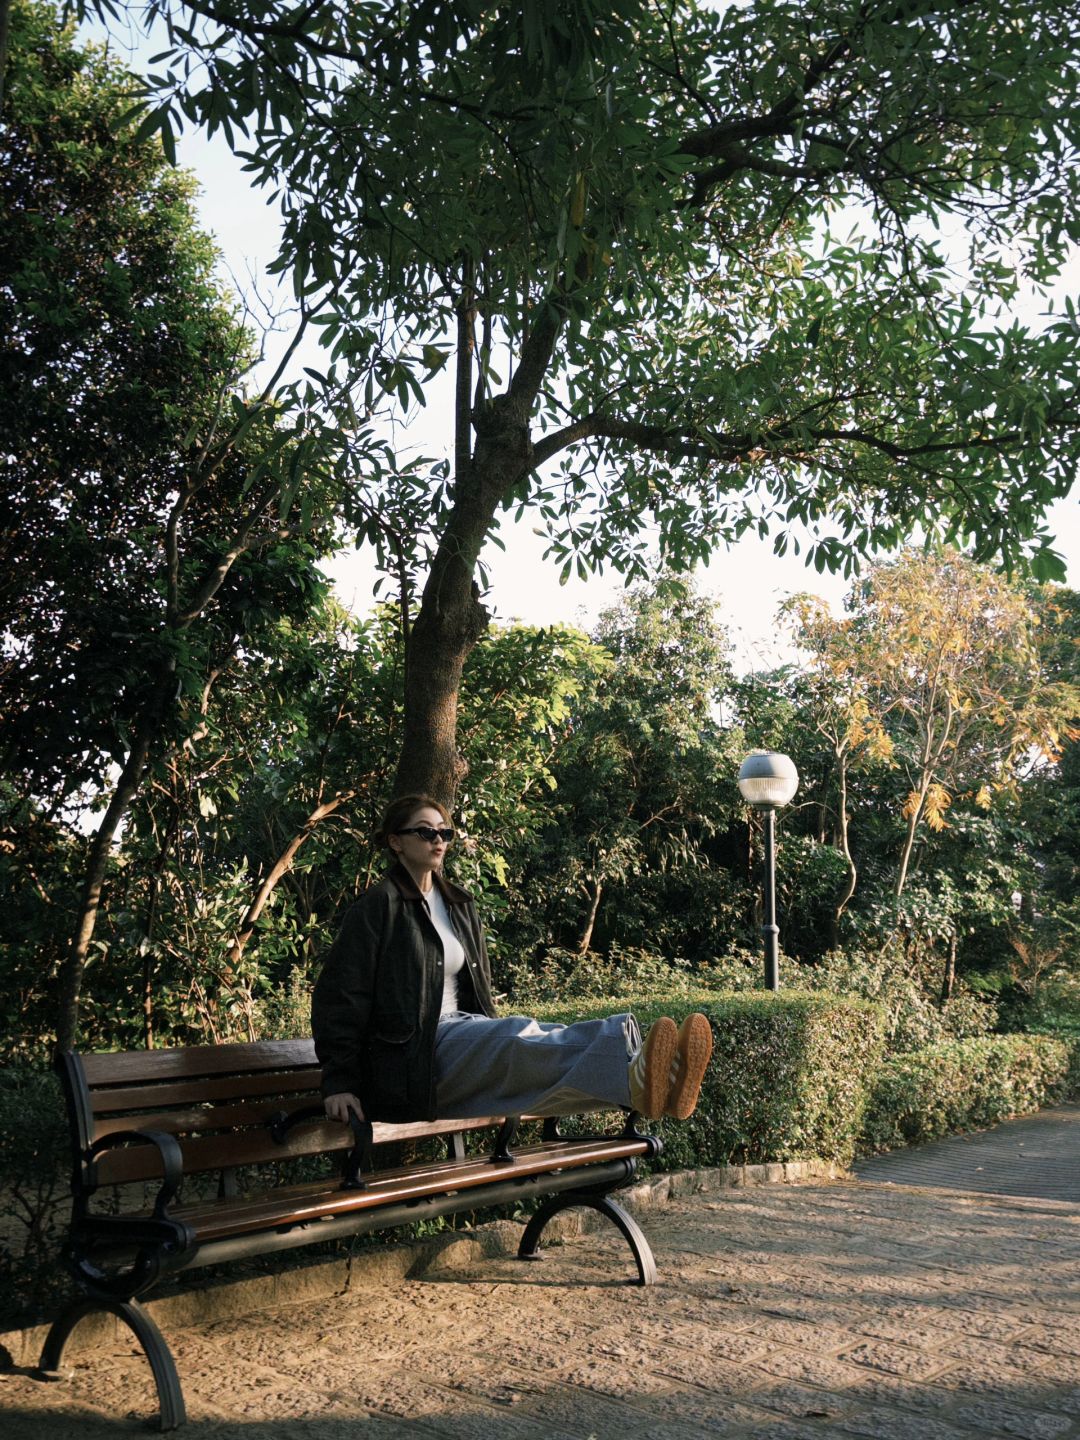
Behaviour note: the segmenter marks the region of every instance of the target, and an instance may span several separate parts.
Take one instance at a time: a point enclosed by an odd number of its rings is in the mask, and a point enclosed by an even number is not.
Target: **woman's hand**
[[[350,1110],[361,1121],[365,1119],[361,1103],[357,1096],[349,1092],[341,1092],[325,1097],[325,1108],[328,1118],[339,1122],[348,1123]]]

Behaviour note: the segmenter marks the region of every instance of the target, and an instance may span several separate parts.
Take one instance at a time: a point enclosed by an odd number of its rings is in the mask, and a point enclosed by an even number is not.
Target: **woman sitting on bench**
[[[679,1028],[668,1016],[654,1022],[643,1042],[636,1022],[630,1013],[566,1025],[544,1023],[522,1016],[495,1018],[486,945],[473,898],[442,876],[442,864],[455,832],[445,807],[429,797],[415,794],[391,802],[377,836],[396,862],[347,912],[315,987],[311,1014],[315,1049],[323,1068],[322,1089],[329,1118],[390,1122],[517,1115],[563,1115],[604,1108],[628,1108],[651,1120],[666,1114],[683,1120],[693,1113],[713,1044],[707,1017],[692,1013]]]

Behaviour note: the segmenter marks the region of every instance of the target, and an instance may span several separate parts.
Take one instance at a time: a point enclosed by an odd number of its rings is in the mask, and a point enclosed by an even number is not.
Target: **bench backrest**
[[[232,1168],[351,1148],[355,1140],[349,1127],[322,1119],[298,1123],[279,1144],[268,1128],[273,1116],[321,1104],[321,1071],[311,1039],[304,1039],[109,1053],[62,1053],[57,1063],[69,1107],[77,1175],[86,1176],[88,1149],[101,1137],[124,1130],[158,1130],[177,1136],[183,1153],[185,1173]],[[161,1163],[154,1145],[128,1144],[107,1151],[96,1162],[97,1182],[113,1184],[161,1178]],[[374,1125],[374,1144],[420,1138],[499,1124],[500,1117],[398,1125]]]

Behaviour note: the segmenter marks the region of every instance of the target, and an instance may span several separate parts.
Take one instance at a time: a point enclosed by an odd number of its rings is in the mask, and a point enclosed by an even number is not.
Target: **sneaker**
[[[669,1096],[671,1069],[675,1062],[678,1042],[678,1031],[674,1021],[668,1017],[662,1017],[651,1026],[640,1049],[629,1064],[630,1103],[634,1111],[648,1119],[658,1119],[665,1111],[665,1104]]]
[[[686,1017],[678,1031],[675,1061],[670,1089],[663,1107],[663,1115],[683,1121],[692,1115],[696,1107],[703,1079],[712,1051],[713,1039],[711,1026],[706,1016],[700,1013],[694,1013]]]

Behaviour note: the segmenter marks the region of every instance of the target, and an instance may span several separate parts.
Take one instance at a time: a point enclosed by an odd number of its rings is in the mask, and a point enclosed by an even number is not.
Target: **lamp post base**
[[[778,944],[779,926],[775,925],[765,925],[762,930],[764,941],[764,952],[765,988],[771,991],[780,990]]]

